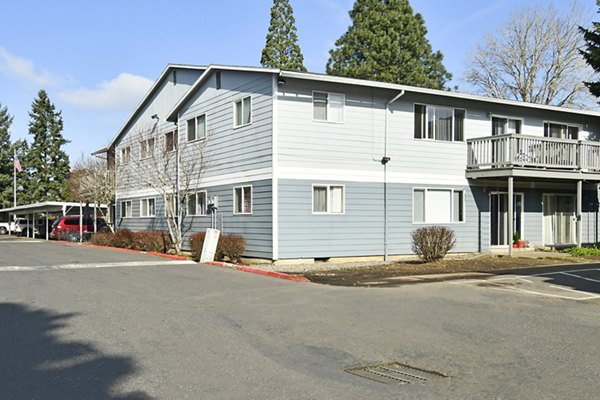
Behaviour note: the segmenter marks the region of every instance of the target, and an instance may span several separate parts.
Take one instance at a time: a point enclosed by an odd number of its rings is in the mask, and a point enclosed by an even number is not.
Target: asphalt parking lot
[[[0,399],[281,399],[585,399],[598,399],[600,362],[596,351],[600,346],[600,299],[569,299],[478,285],[482,282],[440,282],[384,288],[351,288],[285,281],[229,269],[168,260],[146,255],[54,243],[21,241],[13,243],[0,240]],[[357,368],[396,362],[443,374],[438,379],[414,384],[384,384],[345,371]],[[556,284],[559,270],[551,270],[549,275],[534,276],[518,275],[541,285]],[[596,270],[574,272],[595,281]],[[490,278],[512,278],[507,275]]]

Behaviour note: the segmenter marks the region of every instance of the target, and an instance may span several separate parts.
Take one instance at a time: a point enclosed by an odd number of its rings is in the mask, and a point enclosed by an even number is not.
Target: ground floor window
[[[131,218],[132,216],[132,202],[130,201],[121,201],[120,204],[120,214],[121,218]]]
[[[144,199],[140,199],[140,217],[154,217],[155,215],[155,199],[153,198],[148,198]]]
[[[324,214],[340,214],[344,213],[344,186],[340,185],[313,185],[313,213]]]
[[[240,187],[234,187],[234,214],[252,214],[252,186],[242,186]]]
[[[464,190],[443,189],[415,188],[413,192],[413,223],[448,223],[465,222]]]
[[[188,194],[187,201],[187,215],[207,215],[207,193],[208,192],[204,191],[197,192]]]

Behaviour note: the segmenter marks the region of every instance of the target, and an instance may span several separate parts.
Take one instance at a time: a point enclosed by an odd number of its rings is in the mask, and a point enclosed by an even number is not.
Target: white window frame
[[[247,126],[253,124],[253,115],[252,108],[253,100],[251,95],[240,97],[234,100],[232,105],[233,111],[233,128],[235,129]],[[250,115],[249,122],[240,124],[238,125],[236,120],[237,116],[236,107],[239,102],[241,109],[242,120],[243,119],[244,111],[243,105],[245,99],[250,98]]]
[[[140,148],[139,159],[142,160],[148,159],[153,157],[155,151],[156,141],[154,137],[149,137],[151,138],[144,139],[140,141]],[[148,147],[147,148],[146,151],[147,155],[144,155],[144,146]],[[152,146],[150,150],[150,148],[149,143],[152,142]]]
[[[186,197],[186,203],[185,201],[186,209],[186,215],[189,216],[207,216],[208,214],[208,196],[207,191],[203,190],[204,191],[197,191],[189,193]],[[195,197],[195,201],[196,211],[194,214],[189,213],[189,198],[192,195],[196,196]],[[199,212],[197,211],[202,211],[199,203],[198,200],[198,194],[203,194],[205,201],[204,208],[205,206],[204,212]]]
[[[131,214],[133,213],[132,205],[132,201],[130,200],[122,200],[124,201],[120,201],[120,217],[123,219],[129,219],[133,217]],[[125,205],[125,213],[123,213],[123,205]],[[130,212],[128,214],[127,212],[128,208]]]
[[[121,148],[120,149],[119,159],[121,165],[125,165],[131,162],[131,146],[125,146]],[[128,157],[123,157],[126,155]]]
[[[412,109],[413,115],[413,140],[425,140],[434,142],[449,143],[466,143],[466,129],[467,113],[467,109],[464,108],[441,105],[422,103],[415,102]],[[452,120],[451,127],[452,125],[451,139],[453,139],[449,141],[432,138],[429,138],[428,123],[429,109],[430,107],[437,108],[443,108],[452,110]],[[414,133],[415,129],[414,122],[415,105],[425,106],[425,111],[424,136],[420,138],[415,138]],[[463,125],[463,138],[459,141],[455,140],[455,134],[456,120],[455,111],[460,110],[464,112]]]
[[[164,133],[165,145],[165,153],[170,153],[175,152],[178,148],[179,143],[178,142],[179,140],[178,135],[178,131],[177,129]],[[167,147],[168,141],[167,137],[171,134],[173,137],[172,141],[173,143],[173,148],[169,150]]]
[[[545,137],[544,133],[545,125],[546,123],[550,124],[561,125],[565,126],[567,129],[567,135],[568,133],[568,129],[569,127],[573,127],[578,129],[578,139],[573,139],[565,137],[566,138],[555,138],[558,139],[581,140],[583,139],[581,139],[583,132],[583,125],[571,123],[567,123],[558,121],[548,120],[543,120],[542,129],[542,136]],[[547,136],[550,138],[552,137]]]
[[[411,203],[412,207],[411,211],[412,215],[412,223],[416,225],[429,225],[433,224],[437,225],[452,224],[465,224],[467,219],[466,216],[466,189],[458,189],[443,187],[438,188],[436,187],[413,187]],[[450,211],[451,213],[449,222],[436,222],[428,221],[427,216],[427,193],[429,190],[434,191],[450,191]],[[415,210],[414,195],[415,191],[424,191],[424,206],[423,210],[424,216],[424,221],[415,221]],[[454,221],[454,192],[462,192],[462,211],[463,221]]]
[[[153,197],[148,197],[150,198],[146,198],[140,199],[139,207],[140,206],[139,210],[140,218],[152,218],[156,216],[156,199]],[[149,211],[150,209],[149,205],[151,200],[153,204],[153,212],[151,215]],[[143,214],[142,212],[144,208],[142,203],[146,203],[146,214]]]
[[[251,215],[253,212],[253,186],[251,185],[243,185],[241,186],[235,186],[233,189],[233,214],[236,215]],[[244,188],[246,188],[249,187],[250,189],[250,211],[248,212],[244,212],[243,210],[245,201]],[[236,189],[241,189],[242,198],[241,200],[242,208],[241,212],[236,212]]]
[[[196,116],[187,120],[186,121],[186,142],[190,142],[199,141],[206,139],[207,134],[207,130],[208,118],[206,113],[204,113]],[[198,124],[197,120],[202,117],[204,117],[204,131],[202,136],[199,136],[198,129]],[[193,121],[195,133],[194,139],[189,140],[189,122]]]
[[[338,124],[345,124],[345,115],[346,101],[345,94],[343,93],[332,92],[316,90],[313,90],[312,93],[312,120],[315,122],[320,122]],[[315,93],[327,94],[327,106],[326,110],[327,114],[327,119],[316,119],[314,116],[314,103]],[[340,121],[331,120],[330,117],[331,113],[330,112],[330,95],[337,95],[342,97],[342,109],[341,113],[342,117]]]
[[[345,213],[346,199],[345,201],[346,193],[345,184],[312,184],[311,193],[311,209],[313,215],[344,215]],[[327,188],[327,211],[322,212],[315,211],[314,196],[314,192],[316,187]],[[331,189],[334,187],[342,187],[342,212],[331,212]]]
[[[173,212],[173,216],[177,215],[175,206],[176,198],[174,194],[167,194],[164,198],[164,205],[163,209],[164,215],[165,217],[169,217],[168,212],[168,207],[171,207]]]
[[[490,114],[489,120],[490,122],[490,133],[493,134],[493,120],[494,118],[505,119],[507,120],[507,125],[509,120],[520,121],[520,132],[517,134],[523,134],[524,128],[524,119],[519,117],[515,117],[508,115],[494,114]],[[505,131],[507,130],[507,126],[505,124]]]

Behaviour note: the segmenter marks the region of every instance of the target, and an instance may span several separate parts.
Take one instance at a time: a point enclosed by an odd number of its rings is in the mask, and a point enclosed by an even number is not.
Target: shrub
[[[205,237],[205,232],[198,232],[191,235],[189,240],[192,254],[194,260],[198,262],[200,258]]]
[[[134,242],[134,248],[141,251],[165,253],[170,249],[172,242],[168,233],[161,231],[140,231],[133,234]]]
[[[90,242],[97,245],[104,246],[113,246],[113,238],[114,234],[112,232],[108,231],[101,231],[92,235]]]
[[[422,227],[412,232],[412,251],[419,256],[419,258],[425,262],[432,262],[438,260],[443,259],[448,252],[454,247],[455,241],[455,236],[452,230],[443,226],[434,226],[430,227]]]
[[[594,245],[593,247],[583,247],[579,248],[575,247],[563,250],[566,252],[572,255],[573,256],[581,257],[592,256],[600,256],[600,248],[599,248]]]
[[[227,256],[232,262],[238,262],[246,247],[246,243],[242,235],[237,234],[233,234],[227,235],[228,234],[221,236],[218,247],[221,251],[223,255]]]
[[[113,238],[112,246],[121,248],[130,249],[135,249],[135,237],[133,232],[128,229],[122,229],[114,233]]]

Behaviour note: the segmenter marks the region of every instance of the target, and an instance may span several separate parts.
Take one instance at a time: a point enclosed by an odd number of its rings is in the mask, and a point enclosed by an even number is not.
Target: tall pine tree
[[[266,38],[266,44],[262,52],[261,65],[265,67],[279,68],[284,70],[305,71],[303,55],[299,46],[297,32],[293,15],[293,10],[288,0],[275,0],[271,9],[271,19],[269,29]]]
[[[11,143],[9,130],[13,120],[13,117],[8,113],[8,109],[0,103],[0,208],[7,208],[13,206],[13,149]]]
[[[28,202],[55,201],[62,200],[62,196],[69,173],[69,157],[61,148],[69,142],[62,136],[63,122],[60,110],[55,112],[55,106],[51,102],[44,90],[40,90],[37,97],[32,104],[32,109],[30,113],[29,132],[34,138],[26,158],[26,168],[30,178],[25,189]]]
[[[439,51],[433,52],[430,44],[426,37],[427,32],[422,15],[414,14],[408,0],[357,0],[350,14],[352,24],[345,33],[335,42],[335,48],[330,51],[330,58],[327,64],[327,74],[395,83],[438,89],[443,89],[446,83],[451,77],[442,64],[443,55]]]
[[[596,73],[600,72],[600,22],[593,22],[592,25],[593,25],[592,29],[586,29],[579,26],[579,30],[583,33],[585,42],[585,49],[580,51],[586,62],[593,68]],[[593,82],[584,82],[591,94],[597,97],[600,97],[600,81]],[[600,0],[597,0],[597,4],[600,8]]]

